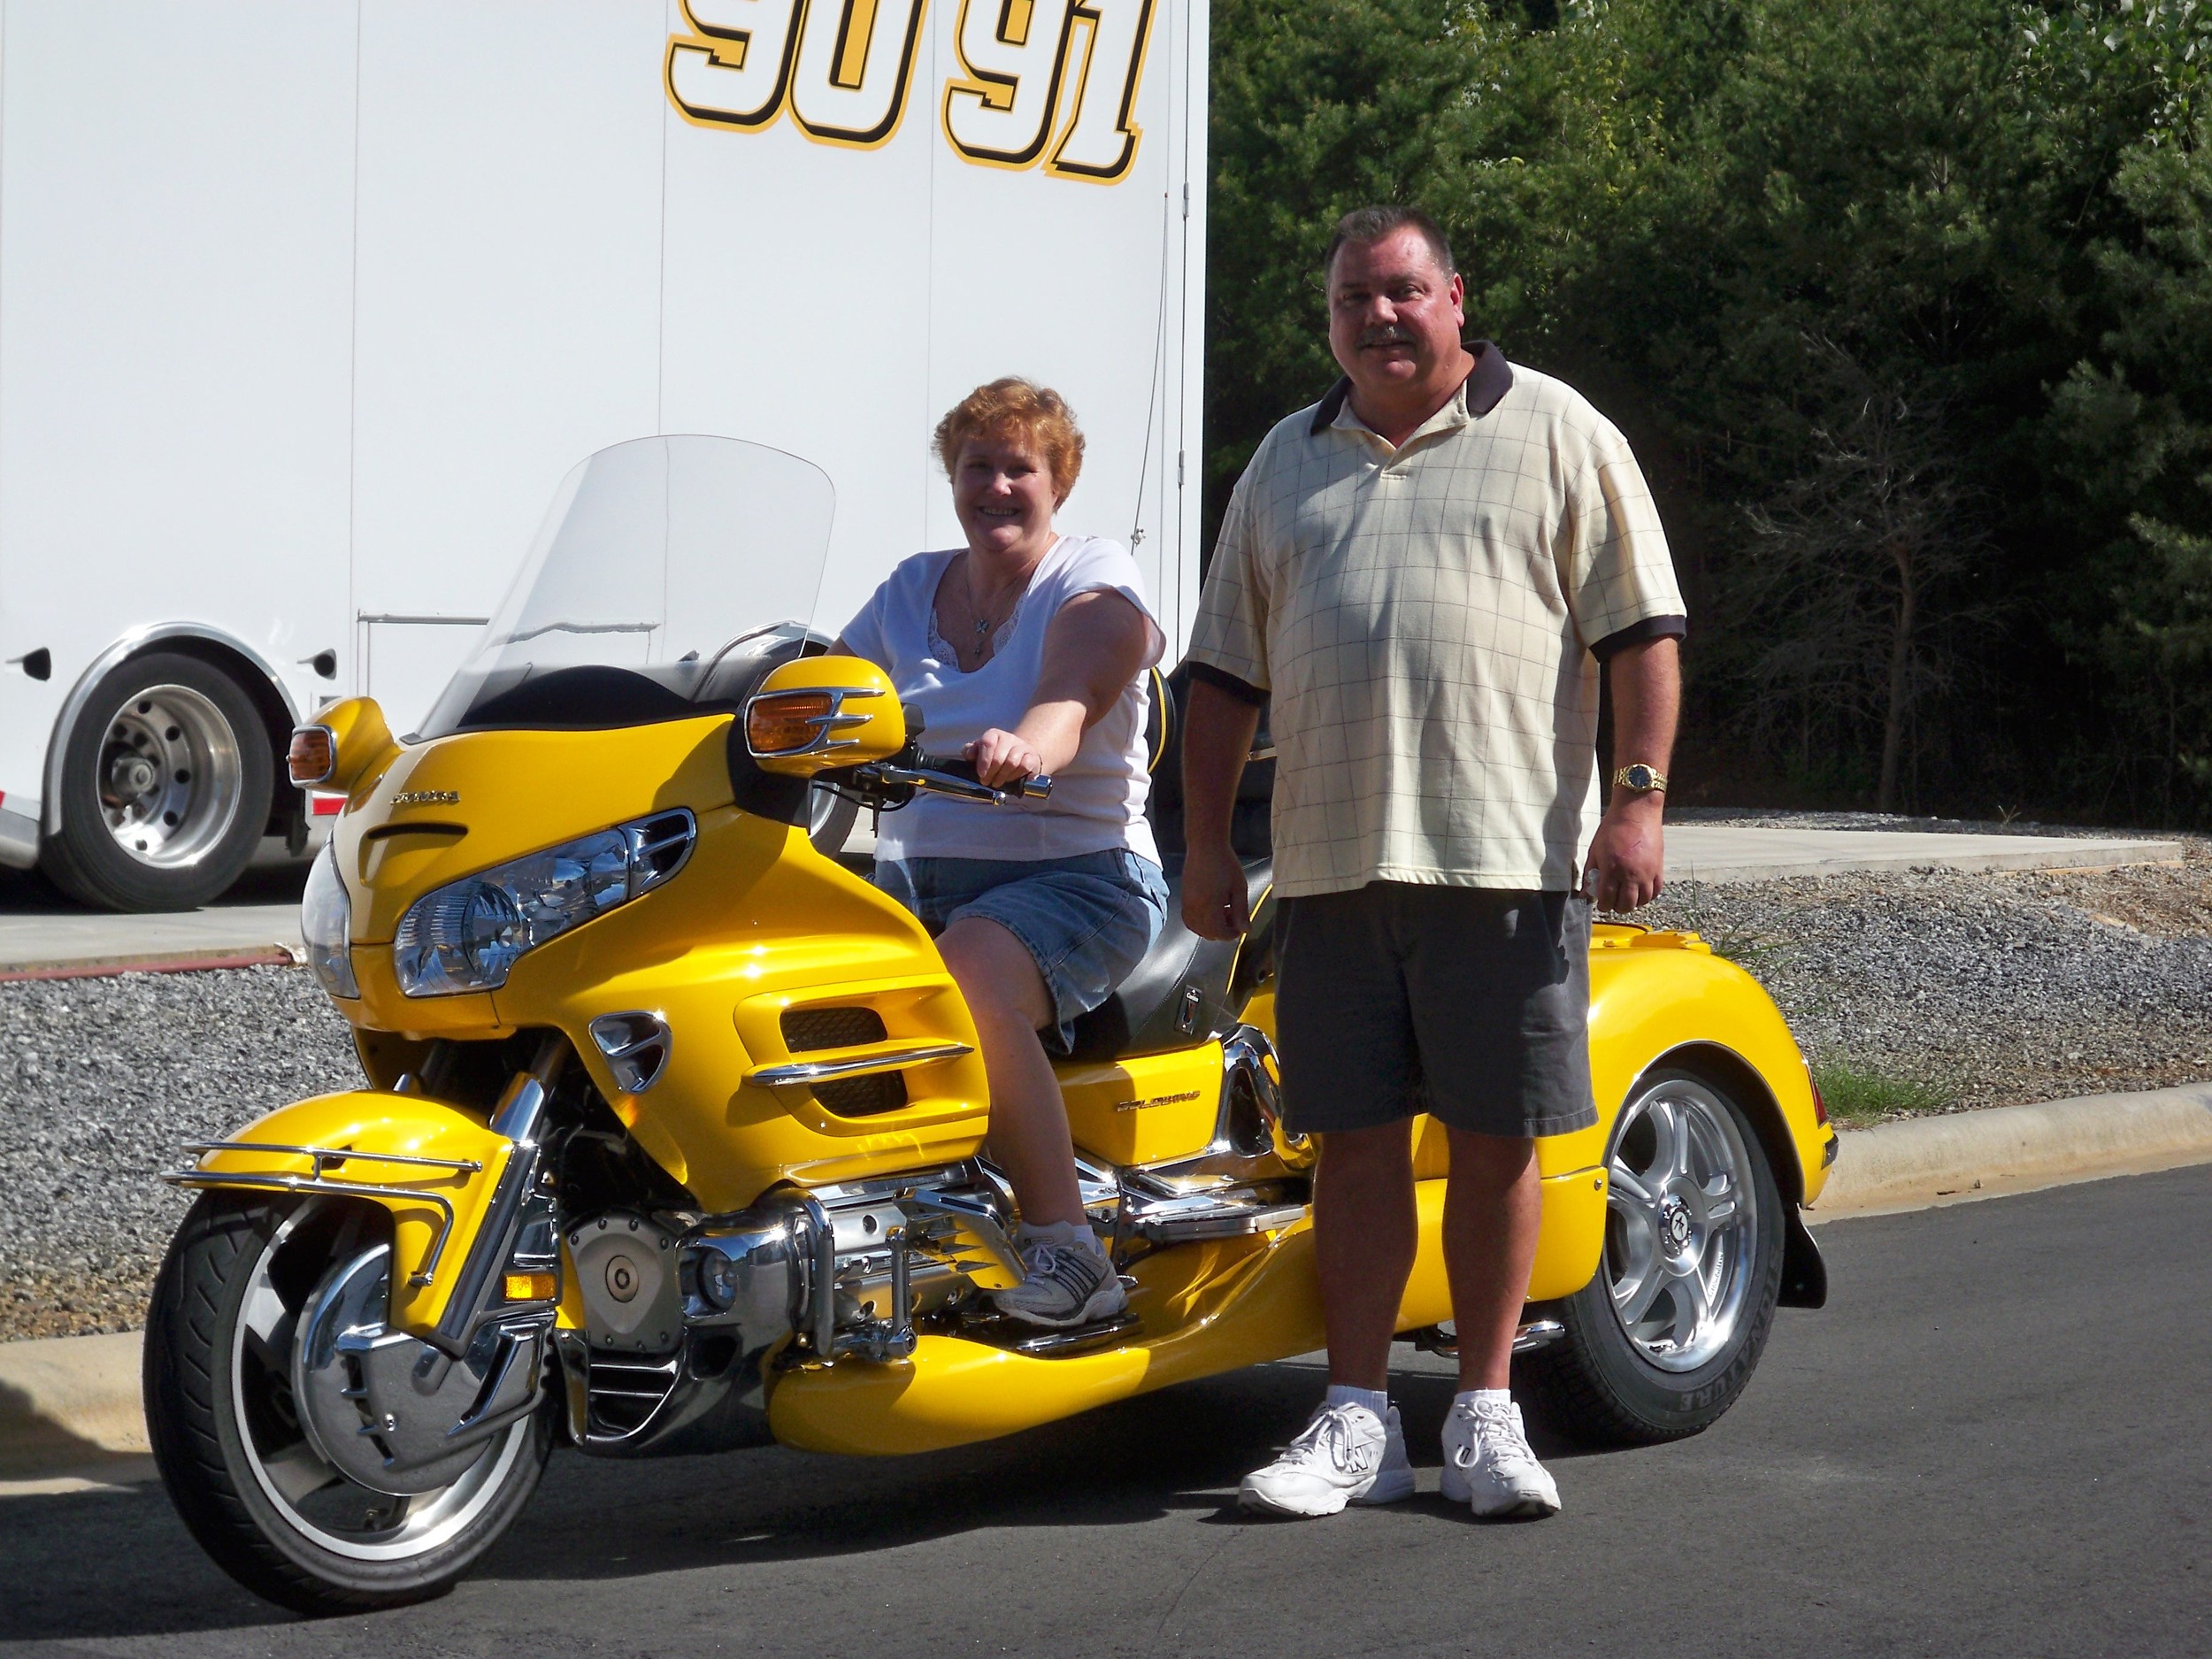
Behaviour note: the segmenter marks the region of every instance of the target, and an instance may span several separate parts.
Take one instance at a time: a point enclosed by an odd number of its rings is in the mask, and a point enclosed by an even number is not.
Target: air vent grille
[[[821,1049],[856,1047],[883,1041],[887,1035],[884,1021],[874,1009],[860,1006],[789,1010],[781,1014],[780,1027],[787,1046],[793,1054]]]
[[[812,1090],[826,1110],[841,1118],[858,1118],[894,1111],[906,1105],[909,1098],[902,1072],[891,1071],[815,1083]]]

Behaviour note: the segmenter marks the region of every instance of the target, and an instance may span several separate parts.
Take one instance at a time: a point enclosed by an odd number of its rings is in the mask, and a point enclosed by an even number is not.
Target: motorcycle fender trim
[[[435,1328],[482,1222],[513,1144],[460,1108],[419,1095],[352,1091],[307,1099],[274,1110],[224,1138],[231,1141],[343,1151],[346,1158],[320,1160],[320,1179],[354,1189],[391,1187],[389,1197],[350,1189],[344,1195],[380,1204],[395,1220],[391,1325],[423,1336]],[[315,1191],[318,1160],[302,1154],[217,1149],[202,1155],[191,1185],[221,1187],[223,1175],[293,1177],[302,1193]],[[473,1171],[377,1162],[378,1153],[475,1164]],[[435,1254],[429,1284],[413,1283]],[[441,1205],[423,1195],[434,1194],[453,1208],[450,1226]]]

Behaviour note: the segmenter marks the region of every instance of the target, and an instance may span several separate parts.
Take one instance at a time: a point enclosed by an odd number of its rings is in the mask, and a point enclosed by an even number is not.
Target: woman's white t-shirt
[[[965,673],[935,627],[935,597],[947,569],[962,549],[924,552],[903,560],[840,634],[849,650],[885,668],[903,703],[923,717],[922,750],[931,755],[956,755],[988,728],[1014,729],[1034,701],[1049,623],[1064,603],[1084,592],[1118,592],[1146,616],[1151,639],[1145,668],[1159,662],[1165,639],[1149,609],[1138,566],[1122,545],[1102,538],[1062,535],[1042,557],[1012,615],[1001,628],[993,657],[973,673]],[[1076,757],[1056,773],[1050,798],[996,807],[926,795],[883,817],[878,830],[879,857],[939,856],[1039,861],[1125,848],[1157,863],[1158,854],[1145,812],[1149,789],[1146,734],[1149,677],[1141,672],[1123,690],[1110,709],[1083,733]]]

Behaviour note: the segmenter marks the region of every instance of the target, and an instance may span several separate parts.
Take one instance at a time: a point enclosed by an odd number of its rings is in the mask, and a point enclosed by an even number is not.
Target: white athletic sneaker
[[[994,1304],[1005,1315],[1042,1326],[1062,1328],[1086,1325],[1119,1314],[1126,1308],[1126,1294],[1115,1268],[1094,1236],[1086,1232],[1079,1238],[1057,1239],[1041,1233],[1025,1233],[1017,1239],[1017,1248],[1026,1275],[1019,1285],[991,1293]]]
[[[1442,1431],[1443,1465],[1440,1483],[1440,1494],[1451,1502],[1469,1502],[1475,1516],[1483,1517],[1542,1517],[1557,1513],[1561,1507],[1555,1483],[1537,1460],[1525,1438],[1521,1413],[1517,1404],[1482,1405],[1455,1401]]]
[[[1339,1513],[1348,1502],[1372,1505],[1398,1502],[1414,1494],[1415,1477],[1405,1451],[1398,1409],[1390,1407],[1386,1423],[1363,1405],[1322,1406],[1276,1461],[1248,1476],[1241,1484],[1238,1502],[1247,1510],[1303,1518]]]

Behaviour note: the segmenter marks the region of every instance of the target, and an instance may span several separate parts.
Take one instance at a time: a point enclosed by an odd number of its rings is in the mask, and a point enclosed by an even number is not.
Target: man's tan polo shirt
[[[1650,492],[1621,434],[1568,385],[1507,362],[1486,343],[1455,398],[1394,450],[1352,414],[1345,383],[1266,435],[1235,488],[1204,589],[1187,657],[1200,674],[1272,694],[1271,724],[1279,757],[1273,810],[1276,892],[1286,897],[1352,889],[1373,881],[1571,891],[1601,810],[1594,753],[1601,653],[1632,639],[1682,634],[1684,607]]]

